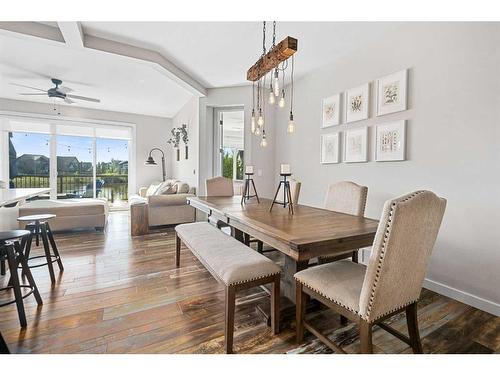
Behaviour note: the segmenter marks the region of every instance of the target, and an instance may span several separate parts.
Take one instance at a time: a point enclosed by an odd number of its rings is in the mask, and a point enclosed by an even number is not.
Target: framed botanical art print
[[[340,120],[340,94],[337,94],[324,99],[323,98],[322,105],[322,129],[330,126],[338,125]]]
[[[332,133],[330,134],[325,134],[321,136],[321,164],[339,163],[339,133]]]
[[[406,121],[404,120],[384,124],[376,125],[376,142],[375,161],[398,161],[405,160],[406,129]]]
[[[345,95],[346,109],[346,122],[351,122],[363,120],[368,118],[369,104],[369,83],[347,90]]]
[[[366,127],[350,130],[345,131],[344,152],[345,150],[344,162],[350,163],[359,162],[364,162],[368,161],[368,128]]]
[[[377,80],[377,117],[382,115],[407,110],[407,84],[408,70],[406,69],[384,77]]]

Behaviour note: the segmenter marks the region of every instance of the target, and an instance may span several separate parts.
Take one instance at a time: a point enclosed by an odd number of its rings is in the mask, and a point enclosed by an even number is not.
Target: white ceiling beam
[[[200,96],[206,96],[207,92],[205,87],[156,51],[133,46],[126,44],[88,35],[84,35],[84,44],[85,48],[95,49],[100,51],[123,56],[134,59],[140,60],[151,63],[156,70],[164,74],[177,83],[195,95]]]
[[[69,47],[76,48],[80,48],[78,49],[84,48],[84,37],[83,33],[82,28],[79,22],[57,22],[59,28],[63,36],[65,42]]]
[[[196,96],[207,96],[207,89],[200,83],[156,51],[133,46],[102,38],[86,35],[79,22],[58,22],[59,28],[35,22],[0,22],[0,28],[7,31],[64,43],[73,48],[88,48],[137,60],[150,64],[154,69],[163,74]]]
[[[33,37],[41,38],[52,41],[64,43],[64,38],[61,32],[58,28],[36,22],[0,22],[0,29],[15,33],[22,34]]]

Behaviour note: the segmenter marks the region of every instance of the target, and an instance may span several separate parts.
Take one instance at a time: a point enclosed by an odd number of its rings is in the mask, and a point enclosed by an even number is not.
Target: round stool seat
[[[0,231],[0,242],[5,241],[21,238],[30,235],[30,231],[24,230],[11,230],[7,231]]]
[[[31,221],[29,222],[36,221],[44,221],[55,218],[57,216],[54,214],[40,214],[36,215],[20,216],[17,220],[21,222],[24,221]]]

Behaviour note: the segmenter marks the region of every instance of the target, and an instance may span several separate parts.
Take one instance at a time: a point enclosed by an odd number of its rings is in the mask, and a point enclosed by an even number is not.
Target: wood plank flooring
[[[178,271],[174,266],[175,243],[172,228],[157,230],[147,236],[131,238],[129,234],[129,217],[127,212],[112,212],[110,216],[106,233],[87,231],[55,234],[65,267],[55,286],[51,287],[47,268],[37,268],[33,271],[45,304],[38,309],[33,297],[25,299],[28,324],[26,329],[20,329],[15,305],[0,308],[0,329],[12,352],[19,353],[223,353],[224,292],[222,288],[186,248],[182,248],[182,267]],[[425,353],[500,353],[500,318],[424,289],[419,308],[419,323]],[[330,353],[329,349],[307,333],[304,345],[296,346],[293,327],[284,327],[280,335],[273,336],[256,307],[269,308],[268,296],[259,287],[238,296],[236,313],[235,348],[236,353]],[[340,326],[338,316],[328,311],[318,311],[313,316],[314,323],[327,331],[329,337],[339,343],[349,352],[356,352],[359,346],[358,333],[355,325]],[[379,353],[411,353],[407,346],[381,329],[374,328],[374,350]],[[390,318],[390,325],[406,333],[404,314]],[[2,291],[0,301],[11,296]],[[7,277],[2,277],[0,285],[7,284]]]

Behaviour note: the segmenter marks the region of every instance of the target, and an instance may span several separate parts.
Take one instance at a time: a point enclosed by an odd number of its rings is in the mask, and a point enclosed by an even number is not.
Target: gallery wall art
[[[382,115],[407,110],[407,84],[408,70],[406,69],[378,79],[376,83],[377,87],[377,117]]]
[[[376,142],[375,161],[398,161],[405,160],[406,132],[406,121],[404,120],[384,124],[376,125]]]
[[[340,94],[337,94],[324,99],[323,98],[322,105],[322,128],[338,125],[340,122]]]
[[[330,134],[325,134],[321,136],[321,163],[324,164],[339,163],[339,133],[332,133]]]
[[[359,128],[345,131],[344,151],[344,162],[350,163],[363,162],[368,161],[368,130],[367,126],[362,128]]]
[[[346,109],[346,123],[357,121],[364,120],[368,118],[369,110],[369,83],[347,90],[345,95]]]

